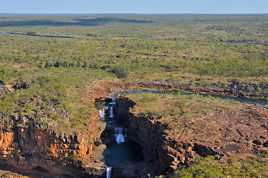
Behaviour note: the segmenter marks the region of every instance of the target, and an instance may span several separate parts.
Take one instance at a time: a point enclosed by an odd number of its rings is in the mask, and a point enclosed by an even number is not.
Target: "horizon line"
[[[122,12],[116,13],[111,12],[103,13],[49,13],[51,12],[45,13],[22,13],[4,12],[0,12],[0,15],[268,15],[268,12],[242,12],[224,13],[194,13],[190,12],[180,13],[143,13],[120,13]]]

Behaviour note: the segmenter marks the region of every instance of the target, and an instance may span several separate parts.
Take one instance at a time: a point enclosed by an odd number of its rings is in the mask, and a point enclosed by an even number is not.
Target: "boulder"
[[[267,141],[263,143],[264,148],[265,147],[268,147],[268,139]]]
[[[23,82],[19,82],[14,85],[13,86],[14,89],[17,90],[22,89],[26,89],[30,87],[30,86],[27,82],[21,81]]]

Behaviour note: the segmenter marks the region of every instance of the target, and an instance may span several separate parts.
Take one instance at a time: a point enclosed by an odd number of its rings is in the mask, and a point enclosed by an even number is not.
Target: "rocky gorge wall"
[[[129,139],[134,140],[141,146],[144,157],[143,172],[150,172],[152,176],[167,175],[182,167],[191,165],[197,157],[203,157],[212,156],[214,159],[223,161],[233,156],[239,156],[246,159],[249,155],[253,157],[261,154],[267,150],[267,141],[268,137],[267,130],[267,109],[263,107],[257,107],[250,105],[243,109],[233,109],[221,111],[216,111],[202,118],[184,119],[180,120],[180,125],[183,125],[181,132],[174,135],[171,134],[176,127],[176,123],[171,123],[167,126],[162,122],[163,118],[153,113],[133,113],[132,110],[136,103],[125,97],[120,97],[119,102],[119,116],[127,129]]]
[[[124,126],[128,131],[128,139],[133,140],[139,144],[144,156],[144,161],[140,164],[131,167],[131,169],[126,171],[131,178],[130,173],[133,169],[140,178],[145,173],[149,173],[153,176],[162,174],[166,175],[183,166],[190,166],[197,157],[213,156],[214,158],[223,160],[227,157],[236,153],[240,155],[254,155],[256,145],[253,138],[260,136],[254,134],[247,138],[246,134],[242,136],[246,136],[240,139],[241,141],[234,144],[233,141],[237,139],[237,135],[235,131],[240,132],[235,127],[238,123],[242,123],[242,127],[247,127],[249,123],[245,122],[243,114],[247,111],[240,110],[217,112],[213,114],[217,115],[207,115],[200,123],[198,117],[191,120],[181,120],[181,125],[186,125],[182,129],[187,131],[178,135],[170,135],[170,125],[166,125],[162,123],[160,118],[152,113],[148,115],[148,113],[132,113],[131,109],[135,106],[134,102],[125,97],[119,97],[119,117]],[[240,96],[248,98],[255,97],[265,98],[266,95],[258,95],[257,89],[255,94],[250,94],[246,88],[247,84],[237,84],[231,81],[229,88],[198,87],[186,86],[178,84],[176,85],[169,82],[151,82],[147,83],[128,83],[124,85],[110,85],[118,87],[111,92],[106,90],[106,95],[100,96],[103,98],[116,94],[141,93],[146,92],[159,93],[182,90],[196,93],[223,96]],[[263,130],[263,123],[254,115],[250,115],[256,124],[256,129]],[[257,114],[261,111],[254,109],[254,105],[250,105],[252,111]],[[239,148],[234,152],[232,147],[231,152],[227,148],[231,146]],[[222,137],[220,136],[228,137],[228,139],[220,139],[220,142],[214,138]],[[160,90],[143,90],[143,88],[156,88]],[[204,129],[204,126],[211,124],[213,125],[209,128]],[[264,91],[267,87],[260,85],[261,89]],[[211,129],[217,135],[209,134]],[[229,130],[234,130],[234,133],[230,133]],[[220,123],[225,122],[227,117],[228,123]],[[222,125],[225,128],[217,128]],[[237,113],[235,118],[233,112]],[[232,92],[232,88],[237,89]],[[265,110],[264,104],[262,108]],[[245,147],[247,147],[245,152]]]
[[[147,115],[140,113],[137,115],[131,113],[130,109],[136,104],[124,96],[119,99],[119,117],[127,129],[128,131],[128,139],[133,140],[141,146],[144,157],[143,172],[149,172],[151,176],[156,176],[170,173],[182,165],[189,165],[193,160],[195,153],[193,149],[194,145],[185,143],[178,143],[170,137],[167,136],[167,126],[158,121],[158,118],[152,115]]]
[[[96,127],[89,128],[87,133],[82,134],[78,132],[71,135],[62,134],[58,136],[54,131],[47,129],[42,129],[37,125],[32,122],[28,122],[28,124],[23,126],[15,123],[13,126],[5,127],[0,128],[0,154],[1,162],[3,162],[3,169],[10,169],[8,170],[28,175],[40,175],[45,176],[63,177],[67,175],[71,177],[83,177],[92,173],[101,174],[102,172],[102,163],[95,161],[99,160],[98,156],[100,156],[102,151],[97,143],[100,136],[101,125],[96,125],[98,118],[94,117],[90,119],[91,124]],[[10,165],[7,167],[4,165]]]
[[[0,168],[35,177],[41,175],[47,177],[51,176],[56,177],[98,177],[103,175],[105,171],[105,164],[102,157],[106,146],[101,141],[101,135],[106,125],[100,121],[97,111],[92,112],[88,122],[89,127],[87,131],[82,133],[64,134],[58,134],[51,130],[43,128],[29,119],[25,124],[21,124],[15,120],[23,120],[23,118],[16,118],[12,124],[2,123],[0,130]],[[197,156],[213,156],[217,159],[221,159],[223,152],[215,147],[225,146],[225,142],[220,145],[212,143],[199,142],[198,133],[190,135],[185,134],[185,139],[179,139],[168,134],[169,126],[162,123],[158,117],[152,114],[136,113],[132,113],[131,108],[135,107],[135,103],[126,97],[118,97],[118,111],[119,117],[122,123],[127,130],[128,139],[135,141],[141,147],[141,151],[144,158],[143,162],[133,165],[127,165],[124,173],[125,177],[136,177],[145,178],[148,172],[152,176],[170,173],[182,166],[189,166]],[[110,87],[97,86],[96,90],[92,89],[89,95],[89,100],[95,101],[107,98],[112,94],[136,85],[125,86],[117,84]],[[235,118],[233,114],[228,115],[220,113],[211,123],[217,123],[226,127],[221,130],[217,129],[218,135],[223,135],[222,130],[226,129],[231,129],[230,123],[237,122],[233,124],[234,130],[237,123],[247,125],[254,122],[244,123],[244,115]],[[207,123],[208,118],[201,121],[187,124],[201,129],[197,132],[202,134],[206,137],[207,131],[203,129],[202,124]],[[171,90],[173,86],[168,86],[161,84],[137,84],[138,86],[147,87],[158,87]],[[257,116],[253,115],[252,120],[256,121],[256,128],[260,125],[267,125],[267,121],[264,116],[261,116],[263,122],[259,123],[260,118],[256,120]],[[208,93],[222,94],[218,90],[208,90]],[[251,141],[245,141],[246,145],[253,140],[256,134],[252,132]],[[229,122],[221,123],[227,117]],[[267,136],[262,134],[266,141]],[[210,128],[218,128],[213,125]],[[112,87],[113,91],[107,89]],[[265,110],[265,116],[267,115]]]

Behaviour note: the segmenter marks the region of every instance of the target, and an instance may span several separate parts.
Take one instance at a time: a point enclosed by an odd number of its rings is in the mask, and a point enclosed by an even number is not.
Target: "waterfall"
[[[111,103],[110,101],[108,105],[109,111],[108,109],[109,113],[109,119],[113,119],[114,117],[114,108],[116,105],[116,97],[113,96],[112,99]]]
[[[99,116],[101,120],[104,120],[105,118],[105,111],[106,110],[103,109],[99,110]]]
[[[112,168],[113,167],[107,167],[106,170],[106,178],[111,178]]]
[[[114,118],[114,115],[113,106],[110,106],[109,109],[109,118],[112,119]]]
[[[115,128],[115,135],[114,133],[116,143],[119,144],[126,142],[125,141],[125,136],[123,134],[123,128]]]
[[[116,97],[114,95],[112,98],[112,102],[110,103],[115,104],[116,104]]]

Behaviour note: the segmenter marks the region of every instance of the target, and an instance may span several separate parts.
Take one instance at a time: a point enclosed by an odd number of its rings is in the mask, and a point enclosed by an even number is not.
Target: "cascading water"
[[[113,107],[112,104],[109,108],[109,119],[113,119],[114,117]]]
[[[104,120],[105,118],[105,109],[100,109],[99,112],[99,116],[101,120]]]
[[[109,103],[112,105],[116,105],[116,97],[114,95],[112,98],[112,102]]]
[[[112,167],[107,167],[106,170],[106,178],[111,178],[112,171]]]
[[[120,144],[125,142],[125,137],[123,133],[123,128],[118,127],[114,129],[116,130],[114,131],[115,133],[114,134],[115,140],[117,144]]]
[[[100,118],[105,117],[102,120],[106,122],[106,128],[103,134],[103,141],[106,143],[107,147],[104,153],[104,158],[106,166],[106,178],[116,177],[124,170],[125,166],[131,164],[136,164],[144,158],[141,155],[141,150],[137,143],[127,138],[127,131],[120,119],[122,116],[120,113],[121,111],[119,107],[120,101],[117,97],[113,97],[106,100],[104,104],[102,109],[100,108],[99,112]]]

